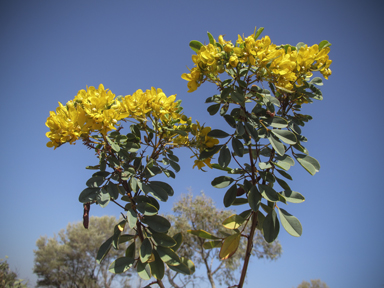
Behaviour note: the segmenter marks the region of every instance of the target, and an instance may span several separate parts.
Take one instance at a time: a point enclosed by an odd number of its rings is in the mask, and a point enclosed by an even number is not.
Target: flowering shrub
[[[281,224],[289,234],[297,237],[302,234],[302,227],[298,219],[280,206],[290,203],[302,203],[305,199],[302,194],[292,190],[286,180],[293,180],[287,171],[297,162],[312,175],[320,170],[320,163],[309,155],[302,143],[307,141],[300,129],[313,117],[301,113],[302,105],[322,99],[322,93],[316,86],[323,85],[321,77],[312,77],[317,70],[326,80],[331,75],[329,55],[331,44],[325,40],[310,47],[302,42],[295,45],[274,45],[268,36],[258,39],[264,28],[260,28],[247,38],[239,36],[234,44],[220,35],[217,40],[208,32],[209,44],[205,45],[195,40],[190,42],[190,46],[195,53],[192,57],[194,68],[180,77],[188,81],[188,92],[192,92],[205,82],[211,82],[217,86],[219,93],[206,99],[206,103],[211,103],[207,110],[211,116],[219,113],[228,125],[229,132],[202,125],[183,114],[181,104],[174,95],[167,97],[161,89],[138,90],[131,95],[117,97],[102,85],[82,90],[64,106],[60,102],[56,112],[51,112],[46,124],[49,128],[47,146],[55,149],[66,142],[72,144],[81,139],[88,148],[94,149],[99,159],[98,165],[86,167],[97,170],[86,183],[87,187],[80,193],[79,200],[84,206],[84,227],[88,226],[90,205],[94,203],[104,207],[112,201],[125,211],[124,218],[115,228],[114,233],[99,249],[96,261],[101,262],[111,248],[119,249],[119,244],[129,242],[125,255],[115,260],[110,266],[110,272],[121,273],[135,266],[139,275],[143,280],[157,279],[146,287],[156,283],[163,288],[164,265],[179,273],[190,275],[196,270],[192,261],[178,256],[177,251],[182,241],[182,234],[168,235],[170,224],[167,219],[159,215],[159,200],[164,202],[175,193],[169,183],[152,180],[156,175],[164,173],[168,177],[175,178],[175,172],[180,172],[179,159],[174,152],[176,148],[188,148],[196,159],[193,167],[218,169],[228,174],[213,179],[212,185],[217,188],[227,188],[223,198],[224,207],[235,205],[246,205],[243,212],[223,220],[223,227],[228,231],[222,235],[215,235],[200,229],[187,231],[202,238],[206,249],[220,248],[220,257],[223,261],[236,253],[241,241],[246,241],[247,249],[238,287],[243,287],[256,228],[260,230],[267,242],[273,242],[278,236]],[[126,224],[133,230],[134,234],[123,234]],[[123,123],[130,123],[129,132],[123,132]]]

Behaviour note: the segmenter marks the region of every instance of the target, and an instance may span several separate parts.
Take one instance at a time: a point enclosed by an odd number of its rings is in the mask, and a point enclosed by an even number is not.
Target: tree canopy
[[[171,235],[177,231],[183,231],[200,229],[211,232],[216,235],[224,237],[233,233],[233,230],[225,229],[221,223],[236,212],[217,208],[213,200],[202,192],[200,196],[193,197],[191,193],[182,195],[180,199],[173,205],[173,209],[174,215],[167,215],[172,224],[170,232]],[[183,233],[183,242],[179,250],[179,255],[192,260],[197,267],[206,271],[206,277],[199,277],[199,280],[209,281],[211,287],[216,287],[215,280],[222,284],[230,285],[231,282],[237,281],[240,275],[240,260],[243,259],[246,247],[245,241],[241,241],[237,252],[231,257],[223,261],[219,261],[219,255],[220,249],[207,249],[207,240],[193,235],[189,233]],[[257,231],[253,244],[252,254],[259,258],[263,258],[275,260],[282,255],[282,248],[278,240],[268,244],[264,239],[261,233]],[[175,280],[175,273],[168,269],[167,272],[168,279],[174,288],[185,287],[187,283],[196,281],[196,276],[182,275],[178,278],[181,284],[177,284]]]
[[[100,246],[109,236],[113,231],[113,226],[117,221],[115,217],[111,216],[105,216],[101,217],[91,217],[89,229],[84,229],[83,224],[79,222],[72,224],[68,224],[67,228],[62,230],[52,238],[42,236],[36,241],[37,250],[34,250],[35,257],[34,262],[34,273],[38,275],[37,287],[51,287],[70,288],[75,287],[102,288],[108,288],[122,280],[120,287],[129,288],[127,274],[113,274],[107,271],[109,264],[117,254],[116,250],[111,251],[104,262],[99,265],[96,261],[97,252]],[[123,280],[120,276],[125,276]]]

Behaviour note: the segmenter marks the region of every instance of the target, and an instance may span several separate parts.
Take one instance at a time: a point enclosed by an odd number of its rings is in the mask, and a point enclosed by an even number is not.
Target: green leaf
[[[231,156],[230,150],[228,149],[227,145],[224,145],[221,150],[219,155],[218,162],[221,167],[226,168],[229,164],[231,160],[232,157]]]
[[[273,137],[272,134],[269,134],[268,136],[268,140],[269,140],[272,146],[279,155],[283,156],[285,153],[285,149],[284,144],[283,144],[278,140]]]
[[[328,40],[324,40],[320,42],[319,45],[319,51],[323,49],[323,48],[330,47],[332,44],[327,41]]]
[[[234,201],[235,201],[237,194],[237,185],[235,184],[233,184],[227,191],[225,195],[223,200],[225,208],[231,206]]]
[[[320,165],[318,161],[314,158],[310,156],[302,154],[297,154],[295,155],[294,155],[296,159],[303,168],[308,171],[311,175],[315,175],[316,172],[319,172],[320,168]]]
[[[291,190],[288,184],[283,180],[276,177],[275,178],[280,186],[285,190]]]
[[[206,241],[208,242],[204,242],[203,247],[205,249],[209,249],[221,247],[222,243],[222,241]]]
[[[234,214],[234,215],[231,216],[224,220],[222,224],[225,228],[230,229],[236,229],[238,228],[244,223],[245,219],[239,215]]]
[[[109,194],[112,199],[117,200],[119,195],[118,184],[115,184],[111,182],[109,182],[107,186],[107,190]]]
[[[155,216],[144,216],[142,221],[146,224],[154,231],[160,233],[164,233],[168,232],[168,231],[171,226],[170,222],[165,218],[161,216],[157,215],[153,215]]]
[[[183,239],[182,233],[180,232],[176,234],[172,237],[176,242],[176,245],[171,248],[176,252],[178,250],[182,243]]]
[[[157,279],[162,279],[164,276],[164,266],[163,262],[156,251],[157,250],[153,250],[153,254],[155,259],[154,261],[149,263],[151,270],[152,275]]]
[[[193,274],[188,267],[188,266],[183,263],[181,263],[178,265],[171,265],[167,263],[168,267],[172,270],[178,273],[183,273],[181,274],[189,275]]]
[[[144,280],[149,280],[151,277],[151,272],[150,267],[148,263],[143,263],[140,261],[138,261],[137,266],[137,270],[139,277],[143,279]]]
[[[296,49],[299,50],[300,50],[301,47],[306,45],[304,44],[306,43],[300,42],[296,45]]]
[[[103,260],[110,250],[112,244],[112,240],[113,236],[112,236],[101,245],[97,253],[96,260],[99,265]]]
[[[207,32],[210,44],[213,44],[211,45],[215,44],[215,40],[211,33],[209,32]]]
[[[268,162],[259,162],[258,164],[260,169],[262,170],[271,168],[273,166]]]
[[[168,196],[172,196],[174,195],[174,191],[173,189],[168,183],[159,181],[151,181],[153,182],[149,182],[154,185],[159,186],[164,190],[167,192]]]
[[[252,211],[250,208],[249,210],[243,211],[242,213],[238,214],[245,219],[247,219],[250,215],[252,212]]]
[[[106,138],[108,142],[111,147],[115,152],[119,152],[120,150],[120,148],[118,144],[117,144],[113,141],[107,136],[106,137]]]
[[[196,40],[191,40],[193,41],[190,41],[189,45],[192,50],[197,53],[203,45],[202,43]]]
[[[263,226],[265,218],[265,216],[259,211],[257,214],[257,218],[258,222],[256,227],[263,233]]]
[[[180,161],[179,160],[179,159],[176,155],[170,154],[168,154],[168,158],[173,161],[176,162]]]
[[[248,203],[248,199],[246,198],[236,198],[234,202],[233,201],[232,206],[242,205]]]
[[[235,102],[243,106],[245,101],[245,98],[244,94],[238,91],[233,91],[231,94],[231,99]]]
[[[243,157],[244,151],[244,147],[241,141],[235,138],[232,138],[232,147],[236,155],[240,157]]]
[[[276,211],[273,209],[265,218],[263,225],[264,239],[265,237],[266,242],[271,243],[276,239],[279,233],[280,226]]]
[[[135,210],[131,209],[130,208],[127,212],[127,218],[129,227],[132,229],[136,227],[137,219],[137,214]]]
[[[180,168],[179,164],[171,160],[170,159],[170,164],[173,169],[177,172],[181,171],[180,170]]]
[[[135,238],[135,235],[125,234],[124,234],[120,236],[119,239],[119,244],[127,242]]]
[[[258,186],[260,192],[263,197],[269,201],[274,202],[276,202],[280,200],[280,199],[277,192],[272,188],[266,185],[260,184]]]
[[[229,258],[237,251],[240,241],[241,234],[239,233],[235,233],[237,234],[231,235],[225,238],[222,246],[220,252],[219,256],[221,260],[224,260]]]
[[[280,193],[284,196],[286,200],[287,201],[293,203],[301,203],[305,201],[305,198],[301,193],[289,190],[287,190]]]
[[[147,262],[151,256],[152,252],[152,245],[149,239],[147,238],[145,238],[140,247],[139,253],[140,257],[140,261],[143,263]]]
[[[203,160],[207,158],[209,158],[213,156],[215,154],[221,149],[222,145],[217,145],[211,148],[207,149],[206,149],[202,152],[201,153],[199,157],[199,160]]]
[[[211,116],[215,115],[219,110],[221,105],[220,103],[216,104],[215,104],[208,107],[207,110]]]
[[[267,105],[267,102],[269,102],[273,104],[278,107],[280,107],[280,103],[278,99],[270,95],[264,95],[263,100],[266,105]],[[266,91],[270,92],[267,90],[266,90]]]
[[[214,129],[209,132],[208,132],[207,136],[217,138],[225,138],[231,135],[228,134],[228,133],[219,129]]]
[[[148,216],[152,216],[157,214],[158,213],[158,209],[153,205],[149,203],[143,202],[141,202],[137,204],[136,207],[140,212],[141,213]]]
[[[284,142],[288,144],[293,145],[297,143],[297,139],[294,133],[288,130],[284,130],[272,129],[271,132],[277,137]]]
[[[96,198],[96,200],[100,207],[104,208],[105,207],[109,204],[110,200],[110,196],[107,190],[103,188],[101,189],[100,189]]]
[[[275,169],[278,173],[281,173],[279,174],[286,178],[290,180],[292,180],[292,178],[289,174],[284,171],[283,170]]]
[[[125,257],[135,258],[136,246],[136,244],[134,240],[127,248],[125,252]]]
[[[168,264],[168,265],[172,265],[172,266],[181,264],[181,261],[178,255],[170,248],[158,246],[157,245],[156,249],[162,261]]]
[[[154,241],[157,246],[168,247],[172,247],[176,246],[177,243],[174,238],[171,237],[163,233],[153,233],[152,236],[153,241]]]
[[[226,176],[220,176],[215,178],[214,179],[211,183],[212,185],[213,186],[217,188],[224,188],[228,186],[235,180],[230,177]]]
[[[83,203],[87,203],[95,201],[97,197],[98,193],[100,190],[100,188],[86,188],[80,193],[79,198],[79,202]]]
[[[232,88],[230,87],[226,87],[228,88],[224,88],[221,93],[221,99],[225,100],[229,95],[232,90]]]
[[[86,185],[90,188],[95,188],[99,187],[104,183],[105,179],[104,177],[97,176],[95,177],[91,177],[91,178],[87,180]]]
[[[213,235],[208,232],[205,231],[201,229],[197,230],[188,230],[187,232],[193,235],[197,236],[201,238],[215,240],[220,239],[220,238]]]
[[[235,120],[231,115],[227,114],[223,116],[226,122],[233,128],[237,127],[236,126],[236,122]]]
[[[236,132],[237,136],[242,136],[245,132],[245,128],[240,120],[237,124],[236,128]]]
[[[245,128],[248,133],[252,138],[253,139],[257,142],[259,139],[258,134],[256,130],[250,123],[246,122],[245,121],[245,125],[244,123]]]
[[[109,271],[115,274],[123,273],[129,269],[130,268],[131,268],[135,261],[135,259],[128,257],[123,257],[116,259],[109,267]]]
[[[264,123],[267,125],[265,126],[270,126],[276,128],[286,128],[288,126],[288,122],[283,118],[276,116],[274,117],[273,117],[263,120],[263,124]]]
[[[282,208],[278,208],[280,217],[280,220],[283,226],[288,233],[295,237],[300,237],[302,233],[302,226],[299,220],[294,216],[290,214]]]
[[[142,183],[141,182],[142,189],[145,193],[146,194],[151,193],[155,199],[157,199],[161,201],[166,202],[168,198],[168,193],[164,190],[162,186],[156,184],[157,181],[153,181],[148,184]]]
[[[256,186],[252,186],[248,194],[248,201],[250,206],[253,211],[257,212],[259,209],[259,208],[261,201],[262,198],[261,195],[257,189]]]
[[[314,84],[318,86],[322,86],[323,85],[323,81],[322,78],[318,77],[313,78],[310,82],[310,84]]]
[[[263,31],[264,29],[264,27],[260,27],[257,31],[254,37],[255,40],[258,38]]]

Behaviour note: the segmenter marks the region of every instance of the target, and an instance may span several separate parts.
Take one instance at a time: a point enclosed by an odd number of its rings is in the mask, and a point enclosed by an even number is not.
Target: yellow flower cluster
[[[211,131],[211,127],[205,127],[196,120],[196,124],[192,123],[189,125],[182,125],[177,128],[180,129],[188,133],[188,135],[184,136],[178,136],[173,139],[173,143],[176,145],[189,147],[194,153],[194,155],[190,157],[192,158],[194,157],[199,158],[199,154],[206,149],[211,148],[216,145],[219,144],[219,140],[215,138],[206,135]],[[203,160],[198,159],[194,161],[194,165],[193,168],[197,166],[199,170],[203,167],[207,166],[211,169],[211,164],[210,162],[212,158],[207,158]],[[189,132],[194,137],[189,138]]]
[[[225,41],[221,34],[216,43],[201,46],[197,54],[192,56],[192,60],[195,65],[189,73],[184,73],[181,77],[188,81],[189,92],[195,91],[203,81],[207,80],[218,81],[218,74],[225,72],[225,67],[228,69],[237,67],[239,63],[243,63],[256,71],[257,80],[271,82],[280,87],[291,90],[296,86],[302,86],[304,78],[312,76],[312,71],[319,71],[327,80],[331,73],[329,67],[332,62],[328,56],[330,49],[328,46],[320,50],[317,44],[310,47],[306,45],[301,46],[298,50],[294,47],[287,45],[289,47],[278,46],[272,44],[270,39],[267,35],[261,39],[255,39],[255,33],[245,38],[243,38],[239,35],[235,46],[229,41]]]
[[[128,118],[133,118],[140,121],[146,121],[147,116],[153,117],[158,121],[170,121],[170,119],[182,119],[181,115],[176,112],[180,110],[175,94],[167,97],[162,90],[153,88],[145,92],[138,90],[132,95],[128,95],[119,99],[115,98],[115,94],[100,84],[98,90],[94,87],[90,87],[85,90],[80,90],[73,100],[69,101],[64,107],[60,102],[55,114],[52,110],[46,122],[46,126],[51,130],[45,134],[50,140],[46,146],[57,148],[62,144],[68,142],[71,144],[82,137],[86,137],[92,133],[97,131],[104,135],[110,131],[115,129],[119,121]]]
[[[69,101],[64,107],[60,102],[55,114],[52,110],[46,122],[46,126],[51,130],[45,134],[50,140],[46,146],[57,148],[62,144],[68,142],[71,144],[83,136],[91,133],[97,130],[104,134],[114,128],[117,122],[122,119],[123,115],[119,114],[115,109],[110,109],[115,102],[115,96],[110,90],[105,89],[101,83],[99,88],[90,87],[85,90],[80,90],[73,100]]]

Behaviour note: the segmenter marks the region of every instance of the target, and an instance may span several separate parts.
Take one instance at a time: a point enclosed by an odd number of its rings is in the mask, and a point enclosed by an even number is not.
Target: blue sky
[[[71,1],[4,1],[0,2],[0,34],[1,140],[0,241],[0,259],[8,254],[11,267],[33,283],[37,278],[32,274],[34,245],[40,235],[52,236],[70,222],[82,220],[82,206],[77,199],[91,173],[83,168],[96,162],[93,153],[81,145],[65,145],[56,150],[46,148],[46,119],[59,101],[64,103],[73,98],[80,89],[102,83],[117,95],[131,94],[138,89],[161,88],[168,95],[177,94],[178,99],[182,99],[185,113],[216,127],[225,127],[221,118],[208,116],[204,100],[217,92],[212,85],[203,85],[194,94],[187,93],[187,82],[180,77],[192,63],[191,59],[192,51],[188,46],[190,40],[208,41],[207,30],[216,38],[221,34],[226,34],[226,39],[235,41],[238,34],[250,35],[256,27],[265,27],[263,35],[269,35],[273,43],[280,44],[304,42],[311,45],[325,39],[332,43],[330,55],[333,74],[322,88],[324,100],[304,107],[303,112],[314,116],[314,120],[305,126],[303,133],[309,140],[306,146],[312,156],[320,160],[321,170],[314,176],[310,176],[297,164],[289,171],[294,178],[291,187],[305,195],[306,200],[303,204],[290,206],[288,211],[299,218],[303,226],[303,235],[299,238],[292,237],[282,230],[279,236],[284,252],[281,258],[275,262],[253,259],[249,268],[248,287],[281,288],[295,287],[304,280],[320,278],[332,288],[384,287],[384,244],[383,210],[380,204],[382,195],[383,128],[382,111],[384,102],[382,97],[383,67],[382,6],[378,1],[139,1]],[[185,164],[175,180],[170,183],[177,192],[173,199],[161,207],[168,212],[180,193],[185,193],[190,186],[196,195],[202,190],[222,207],[222,198],[225,191],[211,187],[210,180],[221,173],[204,173],[191,169],[193,163],[180,151],[179,155]],[[110,205],[104,209],[92,205],[91,215],[118,215],[119,210]]]

